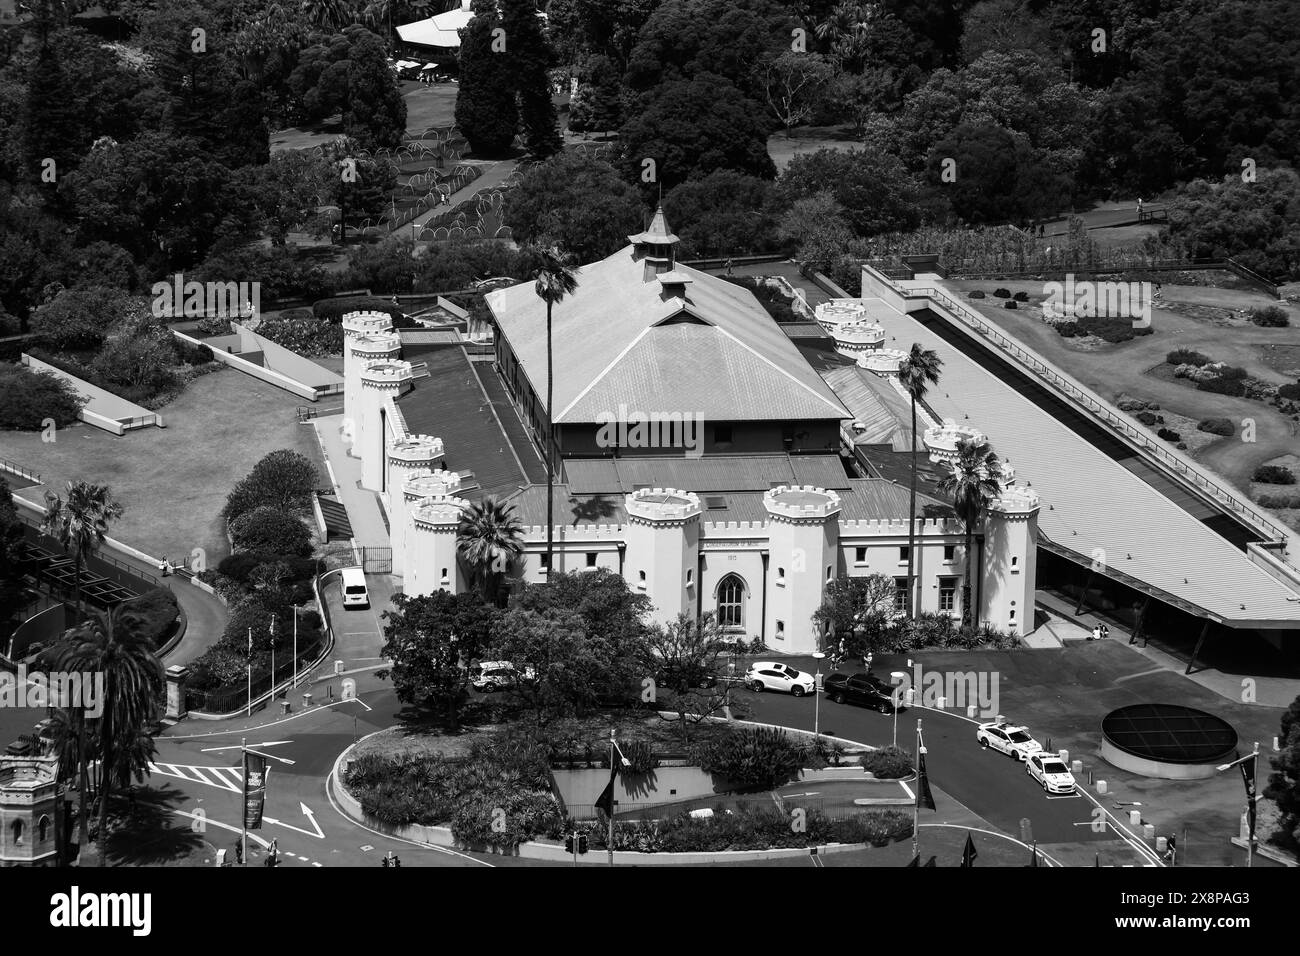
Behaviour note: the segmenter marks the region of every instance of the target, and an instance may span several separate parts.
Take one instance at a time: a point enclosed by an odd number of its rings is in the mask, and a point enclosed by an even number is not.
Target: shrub
[[[1300,509],[1300,495],[1293,494],[1289,495],[1270,495],[1266,494],[1259,496],[1256,500],[1263,507],[1275,509]]]
[[[1277,395],[1281,398],[1291,400],[1300,400],[1300,382],[1293,384],[1288,384],[1280,386],[1277,391]]]
[[[85,400],[65,381],[49,373],[39,373],[21,365],[0,366],[0,428],[35,431],[43,429],[46,419],[53,419],[56,426],[62,427],[75,422]]]
[[[1260,308],[1252,308],[1249,313],[1249,318],[1253,324],[1263,327],[1286,327],[1290,324],[1287,312],[1278,306],[1268,306]]]
[[[1167,441],[1173,442],[1177,442],[1181,441],[1181,435],[1177,432],[1168,428],[1162,427],[1157,430],[1158,437]]]
[[[1010,298],[1011,294],[1009,290],[1005,288],[998,288],[994,290],[993,295],[998,298],[1004,298],[1002,299]]]
[[[172,629],[179,616],[179,607],[175,596],[169,588],[159,587],[145,592],[125,603],[123,607],[137,614],[141,620],[141,630],[156,650],[171,635]]]
[[[716,774],[738,787],[771,790],[795,778],[802,767],[804,758],[803,748],[780,730],[765,728],[737,731],[696,745],[691,756],[705,772]]]
[[[1200,421],[1197,426],[1198,430],[1220,436],[1229,437],[1235,434],[1236,430],[1232,420],[1225,418],[1212,418]]]
[[[1242,379],[1218,376],[1199,381],[1196,386],[1197,390],[1237,397],[1245,395],[1246,385]]]
[[[905,777],[912,773],[914,768],[912,754],[901,748],[890,746],[864,754],[859,760],[864,770],[881,779],[895,779]]]
[[[1022,291],[1014,293],[1013,299],[1018,302],[1025,303],[1029,301],[1029,293]]]
[[[1244,368],[1224,365],[1218,369],[1217,373],[1220,378],[1232,380],[1242,380],[1247,377],[1247,373]]]
[[[1202,353],[1189,349],[1180,348],[1167,353],[1166,362],[1171,365],[1191,364],[1199,367],[1211,363],[1211,359]]]
[[[1140,411],[1134,417],[1140,422],[1149,427],[1163,421],[1161,417],[1150,411]]]
[[[1018,308],[1018,304],[1016,300],[1013,299],[1009,299],[1004,302],[1004,308],[1013,310]]]
[[[1287,467],[1275,465],[1261,465],[1256,468],[1252,477],[1255,482],[1285,485],[1291,485],[1297,483],[1296,475]]]
[[[264,504],[295,512],[307,508],[319,480],[315,465],[303,455],[288,449],[279,449],[263,457],[246,477],[240,480],[228,496],[223,514],[229,521]]]
[[[302,356],[311,357],[341,354],[343,350],[344,334],[341,324],[315,318],[309,314],[304,318],[291,318],[287,314],[263,319],[255,330],[257,334]]]
[[[244,514],[230,523],[231,538],[237,550],[270,555],[282,554],[304,556],[310,553],[312,548],[311,533],[301,520],[293,515],[271,506],[262,506]]]
[[[395,320],[402,316],[401,309],[394,307],[391,301],[374,297],[347,297],[323,299],[315,302],[312,307],[312,311],[316,318],[340,325],[345,314],[357,311],[385,311]]]
[[[969,298],[974,299],[982,299],[986,298],[986,293],[981,290],[974,290],[969,293]]]
[[[197,366],[206,364],[214,360],[212,349],[208,346],[203,344],[192,345],[187,342],[177,340],[175,348],[177,358],[183,363],[190,366]]]

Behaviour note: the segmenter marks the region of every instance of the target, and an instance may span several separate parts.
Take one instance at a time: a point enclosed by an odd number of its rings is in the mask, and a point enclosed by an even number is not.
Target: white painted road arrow
[[[314,831],[309,831],[283,822],[269,817],[263,818],[266,822],[292,830],[310,836],[320,839],[324,839],[324,834],[315,819],[314,814],[306,804],[300,802],[300,806],[303,813],[307,818]]]

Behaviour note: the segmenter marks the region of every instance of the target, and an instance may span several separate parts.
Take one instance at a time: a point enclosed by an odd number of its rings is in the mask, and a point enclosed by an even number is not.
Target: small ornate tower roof
[[[661,204],[657,208],[648,228],[642,232],[628,237],[629,241],[638,246],[646,244],[661,246],[672,246],[679,242],[679,237],[671,233]]]
[[[679,239],[669,228],[662,207],[658,206],[648,228],[642,232],[628,237],[633,244],[635,259],[644,260],[645,265],[643,281],[648,282],[657,279],[666,284],[662,287],[667,294],[684,295],[686,277],[674,272],[675,260],[675,246]]]

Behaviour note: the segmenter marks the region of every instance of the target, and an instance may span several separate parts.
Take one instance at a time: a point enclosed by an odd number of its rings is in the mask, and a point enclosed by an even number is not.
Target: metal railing
[[[37,484],[43,484],[40,474],[27,469],[8,459],[0,458],[0,472],[6,472],[17,476]]]
[[[1157,443],[1148,433],[1116,408],[1033,352],[1002,333],[982,317],[935,288],[900,288],[889,282],[900,295],[909,298],[927,298],[942,305],[948,313],[983,336],[1020,364],[1132,442],[1139,451],[1172,470],[1176,476],[1189,482],[1199,491],[1221,504],[1272,540],[1286,541],[1288,532],[1228,490],[1186,458]]]

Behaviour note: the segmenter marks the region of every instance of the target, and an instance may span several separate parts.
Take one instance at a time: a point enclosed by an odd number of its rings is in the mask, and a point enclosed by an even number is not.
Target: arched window
[[[50,826],[50,820],[48,816],[42,816],[38,824],[38,835],[39,841],[43,843],[48,839]]]
[[[19,819],[14,820],[12,825],[13,841],[14,845],[21,845],[23,841],[23,822]]]
[[[743,614],[745,590],[744,582],[736,574],[727,574],[719,584],[717,594],[717,617],[720,627],[737,628],[743,627]]]

